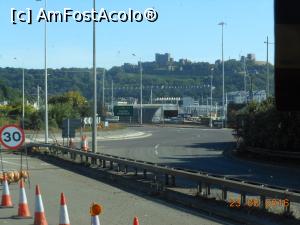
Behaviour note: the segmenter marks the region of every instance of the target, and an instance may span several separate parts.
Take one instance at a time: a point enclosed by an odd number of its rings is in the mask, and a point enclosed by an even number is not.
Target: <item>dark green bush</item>
[[[238,136],[243,138],[244,141],[247,146],[265,148],[273,150],[292,151],[300,151],[300,112],[280,112],[276,110],[275,103],[273,98],[270,98],[265,101],[261,103],[252,102],[242,109],[237,113],[236,124],[236,128],[238,132]]]

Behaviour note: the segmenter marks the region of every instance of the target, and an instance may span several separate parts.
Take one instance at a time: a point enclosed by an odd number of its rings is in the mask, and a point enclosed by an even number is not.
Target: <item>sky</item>
[[[142,0],[96,0],[96,9],[104,8],[108,10],[121,10],[128,11],[128,9],[143,11],[147,8],[152,7],[157,11],[159,16],[157,22],[112,23],[102,22],[96,24],[97,48],[97,66],[108,68],[121,65],[125,62],[136,64],[140,57],[142,61],[155,61],[155,53],[169,53],[176,61],[182,58],[187,58],[194,62],[203,61],[212,63],[221,58],[221,27],[217,24],[223,20],[226,24],[224,28],[224,59],[237,59],[242,55],[249,53],[255,53],[257,60],[266,61],[266,37],[269,36],[269,41],[274,43],[274,23],[273,0]],[[44,1],[30,0],[10,0],[0,2],[0,67],[44,68],[44,22],[38,23],[35,19],[38,10],[44,7]],[[92,23],[78,23],[71,21],[67,23],[48,23],[47,42],[48,49],[47,62],[49,68],[74,67],[92,67]],[[48,0],[48,10],[63,11],[64,7],[80,11],[91,10],[93,6],[93,0]],[[32,9],[34,20],[32,26],[25,23],[15,25],[11,23],[11,7],[19,10]],[[269,47],[270,63],[274,62],[274,44]],[[133,57],[133,52],[137,57]]]

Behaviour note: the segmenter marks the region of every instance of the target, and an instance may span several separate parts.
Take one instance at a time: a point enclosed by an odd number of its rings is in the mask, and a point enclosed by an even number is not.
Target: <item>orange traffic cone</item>
[[[6,175],[4,175],[3,182],[3,187],[2,198],[1,205],[0,207],[3,208],[13,208],[13,204],[11,198],[8,184]]]
[[[19,196],[19,202],[18,215],[13,218],[23,219],[27,219],[32,218],[30,214],[30,212],[27,200],[23,178],[21,178],[19,184],[20,189]]]
[[[133,225],[139,225],[139,222],[138,217],[134,217]]]
[[[45,216],[44,208],[41,194],[40,190],[39,185],[36,185],[36,189],[35,206],[34,224],[35,225],[48,225],[48,223]]]
[[[91,225],[100,225],[100,223],[99,216],[97,215],[92,215],[91,218]]]
[[[83,136],[82,137],[82,142],[81,143],[82,147],[82,151],[88,151],[89,147],[88,148],[88,143],[86,135],[85,135]]]
[[[91,225],[100,225],[100,223],[99,216],[97,215],[101,214],[101,213],[103,210],[102,206],[98,204],[94,203],[93,202],[91,208],[90,206],[91,221]]]
[[[66,203],[66,199],[63,192],[62,194],[61,192],[60,205],[60,210],[59,225],[70,225],[70,223],[67,207]]]

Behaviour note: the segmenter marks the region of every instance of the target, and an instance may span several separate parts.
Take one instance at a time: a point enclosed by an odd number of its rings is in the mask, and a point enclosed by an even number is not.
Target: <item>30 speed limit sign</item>
[[[0,131],[0,141],[2,145],[6,148],[10,149],[14,149],[13,150],[18,148],[22,145],[25,140],[25,134],[23,130],[19,127],[15,125],[7,125],[3,127],[2,127]]]

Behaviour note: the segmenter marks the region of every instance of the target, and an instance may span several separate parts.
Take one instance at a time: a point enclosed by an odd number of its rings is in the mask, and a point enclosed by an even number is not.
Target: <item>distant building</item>
[[[179,59],[179,64],[181,65],[185,65],[193,63],[189,60],[187,59]]]
[[[138,65],[136,65],[128,63],[124,63],[123,67],[125,72],[137,72],[138,70]]]
[[[239,104],[246,103],[246,102],[251,100],[251,97],[249,92],[241,91],[234,91],[236,92],[231,92],[227,93],[227,99],[228,103],[234,103]],[[261,102],[267,99],[266,91],[264,90],[256,90],[258,91],[253,91],[253,100],[260,103]]]
[[[156,53],[155,56],[155,60],[156,64],[162,67],[164,66],[168,66],[174,61],[172,57],[171,59],[171,55],[168,53],[162,54]]]
[[[255,54],[250,53],[248,54],[247,55],[247,60],[252,61],[256,61],[256,57]]]

